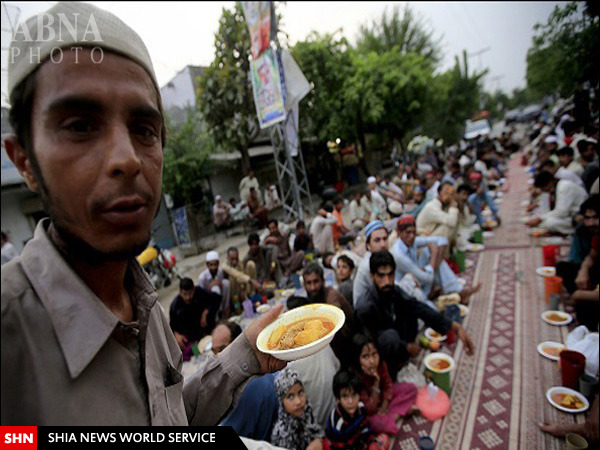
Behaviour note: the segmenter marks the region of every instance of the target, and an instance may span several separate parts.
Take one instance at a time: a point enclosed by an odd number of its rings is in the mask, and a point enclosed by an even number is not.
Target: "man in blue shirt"
[[[481,283],[473,287],[463,287],[452,270],[442,257],[449,242],[446,238],[437,236],[416,236],[416,226],[415,219],[411,216],[405,216],[397,224],[398,238],[391,249],[396,261],[395,279],[398,284],[407,273],[411,274],[426,296],[430,294],[434,285],[438,285],[444,294],[460,293],[462,303],[467,303],[469,298],[480,289]]]

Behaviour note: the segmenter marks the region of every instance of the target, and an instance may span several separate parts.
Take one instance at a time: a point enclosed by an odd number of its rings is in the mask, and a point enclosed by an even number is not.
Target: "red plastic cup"
[[[545,277],[545,302],[549,304],[551,295],[555,294],[560,296],[562,289],[562,278],[554,276],[555,277]]]
[[[449,329],[447,333],[447,342],[448,344],[452,344],[456,342],[456,334],[454,330],[453,329]]]
[[[586,359],[584,355],[578,352],[570,350],[564,350],[560,352],[560,363],[562,379],[562,385],[572,389],[577,389],[578,385],[578,381],[584,371]]]
[[[550,266],[554,267],[559,256],[560,249],[560,245],[544,245],[542,248],[543,252],[543,256],[544,266]]]

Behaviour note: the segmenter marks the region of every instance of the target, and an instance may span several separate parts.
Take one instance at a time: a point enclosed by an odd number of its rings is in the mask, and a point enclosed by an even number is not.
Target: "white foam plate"
[[[495,236],[495,233],[492,231],[484,231],[483,233],[483,237],[486,238],[491,238]]]
[[[466,268],[470,268],[473,267],[474,263],[472,260],[466,260],[465,262],[465,266]]]
[[[543,267],[538,267],[536,270],[537,275],[544,277],[556,276],[556,268],[551,266],[541,266]]]
[[[559,326],[566,325],[570,324],[573,320],[573,316],[567,313],[562,311],[550,310],[551,311],[546,311],[541,314],[541,317],[543,321],[551,325]],[[562,321],[555,321],[548,318],[552,314],[558,314],[566,319]]]
[[[560,386],[549,388],[546,394],[546,397],[550,404],[560,410],[569,413],[580,413],[586,411],[589,407],[589,403],[587,399],[581,394],[575,390]],[[551,395],[558,394],[556,393],[568,394],[578,398],[584,405],[582,408],[577,409],[573,409],[567,408],[555,402]]]
[[[447,338],[447,336],[445,335],[440,336],[442,337],[436,337],[432,334],[437,332],[431,328],[427,328],[424,334],[429,340],[441,342],[446,340]]]
[[[564,344],[552,341],[544,341],[546,342],[541,342],[537,347],[537,351],[543,356],[549,359],[554,361],[558,361],[559,357],[552,354],[546,352],[544,349],[549,347],[553,348],[566,349],[566,347]]]
[[[457,278],[458,283],[462,285],[464,287],[467,283],[465,279],[460,277]]]
[[[485,248],[486,247],[482,244],[469,243],[466,247],[466,250],[472,252],[479,252],[484,250]]]

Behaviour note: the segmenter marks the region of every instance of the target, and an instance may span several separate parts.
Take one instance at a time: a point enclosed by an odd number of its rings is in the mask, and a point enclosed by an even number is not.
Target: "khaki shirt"
[[[181,354],[152,284],[143,270],[135,260],[130,263],[126,277],[130,286],[129,294],[136,312],[134,323],[123,323],[110,311],[69,266],[48,238],[46,231],[50,221],[44,220],[38,225],[33,238],[25,247],[20,257],[3,266],[1,270],[1,425],[187,425],[214,425],[225,414],[251,374],[259,372],[259,364],[243,334],[217,357],[211,357],[202,373],[197,373],[184,387],[181,373],[182,361]]]

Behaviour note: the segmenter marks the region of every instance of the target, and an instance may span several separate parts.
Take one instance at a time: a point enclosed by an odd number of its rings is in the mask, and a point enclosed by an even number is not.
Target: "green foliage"
[[[306,77],[315,86],[300,104],[300,126],[301,134],[310,137],[314,136],[322,142],[340,137],[346,138],[353,133],[353,128],[348,121],[349,112],[344,102],[344,83],[353,73],[353,65],[348,42],[344,37],[337,37],[338,33],[321,35],[313,31],[305,41],[299,42],[292,48],[291,53]]]
[[[440,40],[434,40],[433,33],[426,30],[422,19],[417,16],[409,6],[405,5],[401,15],[399,5],[393,8],[391,15],[387,14],[387,8],[379,20],[372,22],[371,26],[361,26],[357,43],[357,52],[364,54],[374,52],[380,54],[387,52],[394,51],[404,54],[412,53],[420,55],[433,64],[437,64],[440,59]]]
[[[214,151],[214,145],[198,113],[191,109],[187,109],[185,122],[179,126],[175,126],[167,117],[167,124],[168,132],[164,158],[163,181],[164,191],[170,195],[173,199],[175,207],[179,207],[183,205],[200,201],[204,195],[202,187],[203,181],[211,172],[213,165],[209,157]]]
[[[481,72],[469,74],[466,52],[463,52],[463,62],[462,69],[457,56],[454,68],[439,75],[432,81],[433,99],[427,112],[423,128],[426,134],[432,136],[440,136],[447,142],[455,142],[461,138],[463,133],[465,120],[470,118],[479,111],[480,98],[482,90],[481,85],[481,80],[487,73],[487,69]]]
[[[392,50],[379,54],[372,52],[367,55],[355,55],[353,60],[354,70],[352,77],[348,78],[344,86],[344,94],[348,109],[355,114],[358,136],[362,140],[360,133],[366,132],[385,133],[390,140],[400,140],[410,130],[420,123],[430,97],[430,87],[434,69],[425,56],[412,53],[402,54],[393,46]]]
[[[598,17],[590,17],[584,9],[584,2],[570,2],[563,7],[557,5],[545,24],[536,24],[534,28],[536,34],[533,39],[533,44],[527,54],[527,83],[531,98],[539,98],[543,96],[559,92],[562,96],[570,96],[580,82],[591,81],[593,85],[598,83],[600,42]]]
[[[197,95],[199,108],[211,134],[219,148],[226,152],[237,150],[241,152],[243,169],[249,167],[248,147],[259,131],[249,74],[250,66],[250,38],[240,3],[236,2],[234,11],[223,9],[218,31],[215,35],[215,58],[200,81],[199,91]]]

